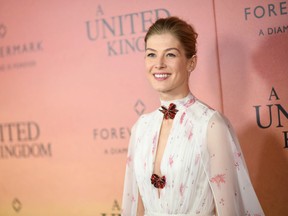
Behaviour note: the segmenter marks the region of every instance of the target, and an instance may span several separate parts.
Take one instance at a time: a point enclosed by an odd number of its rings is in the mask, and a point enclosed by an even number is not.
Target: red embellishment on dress
[[[167,119],[174,119],[175,116],[178,111],[176,108],[176,105],[172,103],[170,104],[168,110],[166,107],[162,106],[160,107],[163,108],[158,110],[160,111],[164,114],[164,118]]]
[[[164,176],[160,177],[156,174],[152,174],[151,179],[151,184],[155,185],[153,186],[160,189],[163,189],[165,187],[166,183],[166,177]]]

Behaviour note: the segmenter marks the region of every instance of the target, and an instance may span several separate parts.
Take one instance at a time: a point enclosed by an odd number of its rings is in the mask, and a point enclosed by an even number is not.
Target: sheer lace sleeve
[[[126,169],[124,183],[124,187],[122,201],[122,216],[127,216],[136,215],[138,199],[138,188],[135,175],[134,168],[134,151],[136,143],[136,132],[137,122],[133,127],[131,131],[131,135],[129,144],[128,149],[128,151],[126,163]]]
[[[207,130],[207,144],[210,160],[208,170],[210,183],[213,193],[217,214],[219,216],[226,216],[237,215],[241,216],[246,215],[256,216],[264,215],[250,180],[240,146],[234,133],[232,128],[226,119],[223,118],[217,111],[212,117],[209,122]]]

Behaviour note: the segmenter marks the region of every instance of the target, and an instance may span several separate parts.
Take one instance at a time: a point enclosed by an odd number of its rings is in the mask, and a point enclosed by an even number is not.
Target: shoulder
[[[154,118],[155,120],[155,115],[157,111],[152,111],[154,112],[143,114],[141,115],[134,124],[132,128],[132,131],[137,131],[137,128],[141,128],[146,127],[153,121]]]
[[[208,135],[208,136],[212,134],[219,134],[217,135],[224,134],[228,134],[232,132],[233,130],[232,126],[227,117],[225,116],[221,113],[217,111],[211,116],[211,117],[209,120],[207,129]]]
[[[227,121],[228,121],[226,117],[221,113],[219,111],[215,111],[209,120],[209,124],[216,123],[220,125],[227,125]]]
[[[193,116],[196,121],[200,123],[201,123],[201,127],[207,128],[208,130],[212,128],[220,130],[224,130],[232,128],[231,124],[226,116],[219,111],[211,107],[205,103],[200,100],[197,99],[193,105],[187,109],[190,114],[190,116]]]
[[[218,112],[212,108],[208,105],[204,103],[200,100],[196,99],[194,104],[187,108],[187,112],[197,120],[201,121],[202,122],[208,122],[210,118],[214,115],[215,112]]]
[[[142,124],[150,121],[155,118],[156,111],[157,112],[158,112],[156,109],[155,111],[148,113],[142,114],[138,119],[136,123],[138,124]]]

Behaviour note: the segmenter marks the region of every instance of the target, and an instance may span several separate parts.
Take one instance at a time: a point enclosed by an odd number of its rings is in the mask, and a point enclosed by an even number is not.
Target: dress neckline
[[[174,103],[175,104],[177,109],[178,109],[183,106],[187,108],[188,107],[195,103],[196,99],[190,91],[187,96],[183,98],[179,99],[171,100],[165,101],[167,100],[160,100],[161,104],[161,106],[163,106],[167,107],[172,103]]]

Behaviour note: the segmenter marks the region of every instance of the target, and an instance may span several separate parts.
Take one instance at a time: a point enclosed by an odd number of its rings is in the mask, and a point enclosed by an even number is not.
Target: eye
[[[166,56],[171,58],[172,56],[172,58],[177,56],[173,53],[167,53]]]
[[[148,57],[152,58],[156,56],[156,54],[154,53],[148,53],[147,52],[146,57]]]

